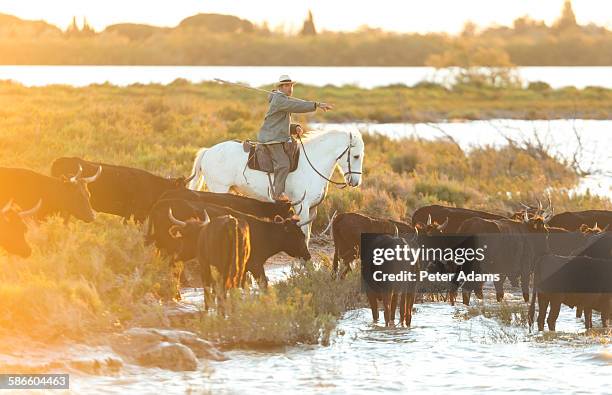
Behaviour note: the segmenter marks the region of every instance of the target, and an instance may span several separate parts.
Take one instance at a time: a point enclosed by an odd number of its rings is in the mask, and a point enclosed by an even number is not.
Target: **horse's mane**
[[[340,130],[330,130],[326,131],[320,130],[309,130],[305,132],[304,132],[302,136],[302,139],[305,143],[309,141],[315,140],[329,134],[338,133],[345,133],[348,131]],[[358,138],[361,139],[361,133],[357,131],[353,131],[353,136]]]

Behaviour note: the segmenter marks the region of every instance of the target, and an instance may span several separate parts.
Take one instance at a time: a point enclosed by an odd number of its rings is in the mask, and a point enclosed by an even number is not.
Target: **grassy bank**
[[[95,223],[72,222],[66,226],[61,218],[56,217],[38,225],[32,224],[28,233],[28,239],[33,248],[32,257],[25,259],[0,254],[0,335],[23,335],[50,342],[64,338],[86,339],[88,332],[122,328],[138,317],[154,308],[157,300],[171,298],[176,287],[167,262],[161,259],[153,248],[144,246],[141,229],[133,224],[123,225],[120,220],[106,216],[99,216]]]
[[[340,86],[329,85],[321,87],[297,85],[295,93],[297,97],[330,102],[336,105],[335,110],[327,113],[318,112],[303,120],[333,122],[354,121],[377,122],[421,122],[460,119],[490,119],[494,118],[541,119],[580,118],[609,119],[612,108],[612,90],[598,87],[552,89],[546,83],[531,83],[528,88],[513,87],[493,87],[478,83],[460,84],[448,87],[432,83],[420,83],[411,87],[400,84],[370,89],[365,89],[350,85]],[[0,94],[4,100],[24,97],[57,100],[77,106],[82,106],[89,118],[110,126],[121,121],[117,107],[125,107],[152,117],[156,121],[150,125],[159,132],[185,127],[185,117],[194,123],[219,119],[231,123],[229,129],[238,136],[244,128],[247,133],[258,128],[267,105],[265,94],[209,82],[194,84],[179,79],[168,85],[151,84],[147,85],[136,84],[123,88],[105,84],[79,88],[60,86],[28,88],[12,83],[0,82]],[[32,106],[33,115],[44,115],[44,109]],[[9,111],[16,103],[12,100],[2,111]]]
[[[27,167],[48,174],[53,159],[64,155],[140,167],[162,175],[188,175],[197,148],[233,138],[253,138],[264,112],[265,102],[259,95],[209,84],[191,84],[179,81],[167,86],[157,85],[122,87],[103,85],[80,88],[63,87],[27,88],[11,83],[0,83],[0,166]],[[27,260],[0,254],[0,331],[51,339],[61,336],[82,337],[92,330],[112,330],[130,325],[131,321],[159,307],[158,299],[172,295],[173,286],[167,263],[160,259],[152,247],[143,247],[141,230],[133,225],[124,225],[117,219],[102,215],[92,224],[73,222],[66,227],[56,218],[32,227],[27,236],[34,248],[34,255]],[[554,158],[513,147],[476,149],[467,154],[451,142],[408,139],[393,141],[385,137],[365,135],[366,153],[362,188],[330,191],[314,224],[314,232],[321,231],[334,211],[353,211],[404,219],[423,204],[439,203],[504,212],[517,208],[519,201],[543,196],[545,188],[552,187],[552,196],[557,212],[567,209],[612,208],[609,201],[590,196],[570,196],[562,190],[575,186],[579,178],[572,170]],[[298,87],[296,95],[324,98],[337,105],[337,111],[302,120],[409,120],[405,114],[431,114],[431,108],[443,109],[445,118],[453,111],[490,111],[492,107],[522,108],[570,108],[570,102],[600,114],[610,114],[610,91],[600,89],[541,91],[451,90],[423,86],[415,88],[395,87],[386,89],[364,90],[351,87]],[[347,291],[310,273],[299,275],[269,294],[236,300],[233,307],[237,332],[222,332],[216,320],[205,321],[199,329],[210,337],[226,342],[225,336],[239,336],[251,318],[255,322],[268,316],[278,323],[269,333],[283,339],[280,343],[324,341],[334,318],[350,307],[354,296],[341,296]],[[399,107],[398,96],[412,104]],[[296,330],[295,321],[303,323]],[[238,339],[246,344],[252,339]],[[260,331],[265,338],[268,329]]]

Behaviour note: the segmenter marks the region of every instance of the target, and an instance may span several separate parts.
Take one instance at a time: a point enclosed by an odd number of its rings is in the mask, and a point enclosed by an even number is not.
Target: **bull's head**
[[[168,208],[168,217],[172,224],[172,225],[168,230],[168,232],[172,238],[177,239],[185,237],[195,236],[199,231],[210,223],[210,218],[206,210],[203,211],[203,219],[196,218],[194,219],[190,219],[186,221],[182,221],[178,219],[173,215],[172,208]]]
[[[602,229],[599,227],[597,222],[596,221],[593,227],[589,227],[588,225],[584,224],[583,224],[579,227],[579,231],[584,234],[587,235],[592,235],[606,232],[608,229],[610,225],[609,224],[604,228]]]
[[[299,217],[295,216],[291,218],[284,219],[280,216],[276,216],[273,222],[283,226],[284,233],[286,242],[284,251],[292,257],[301,258],[308,260],[312,259],[306,243],[306,235],[301,231],[301,226],[304,226],[312,222],[314,217],[307,221],[300,222]]]
[[[543,208],[542,202],[538,199],[536,199],[538,205],[528,205],[522,202],[520,204],[522,208],[511,215],[511,219],[524,222],[528,221],[530,218],[540,216],[544,219],[546,224],[551,219],[554,214],[554,208],[551,201],[550,194],[547,198],[548,202],[546,209]]]
[[[40,208],[42,204],[41,199],[32,209],[22,211],[18,211],[12,207],[12,201],[9,201],[0,211],[0,245],[9,252],[23,257],[27,257],[31,255],[31,249],[24,237],[27,230],[23,220],[35,214]]]
[[[426,224],[420,223],[420,222],[416,224],[415,229],[420,232],[428,236],[438,235],[443,234],[449,222],[449,218],[447,216],[444,222],[440,225],[437,221],[433,221],[431,216],[429,214],[428,219]]]
[[[102,172],[102,166],[98,166],[98,170],[93,176],[87,177],[82,177],[83,170],[81,165],[79,165],[77,173],[70,177],[63,176],[62,179],[64,186],[64,195],[62,196],[66,204],[69,208],[70,213],[76,217],[86,222],[92,222],[95,218],[95,214],[90,204],[89,200],[91,196],[87,184],[96,181]]]
[[[186,189],[193,178],[195,178],[196,174],[195,173],[188,177],[186,177],[168,178],[174,188],[179,189]]]

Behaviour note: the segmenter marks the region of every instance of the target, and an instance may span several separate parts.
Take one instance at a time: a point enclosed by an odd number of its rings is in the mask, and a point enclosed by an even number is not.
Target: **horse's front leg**
[[[301,228],[306,237],[306,244],[308,247],[311,234],[311,232],[312,224],[317,215],[317,207],[311,207],[308,211],[308,218],[306,219],[302,218],[301,221],[304,222],[304,221],[309,223]],[[304,207],[310,207],[310,202],[308,202],[304,201],[303,203]]]
[[[305,237],[306,246],[308,247],[311,233],[311,229],[312,223],[310,220],[316,216],[316,207],[308,210],[309,211],[302,210],[300,216],[300,222],[304,223],[309,222],[301,227],[301,231],[304,233]],[[306,259],[300,258],[300,264],[304,267],[306,263]],[[309,202],[305,201],[302,203],[304,207],[309,207]]]

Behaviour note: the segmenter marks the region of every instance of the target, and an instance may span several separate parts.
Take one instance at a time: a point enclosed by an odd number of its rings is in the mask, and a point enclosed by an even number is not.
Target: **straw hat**
[[[279,79],[277,85],[278,86],[286,84],[296,84],[296,81],[292,81],[290,77],[288,75],[284,74],[279,77]]]

